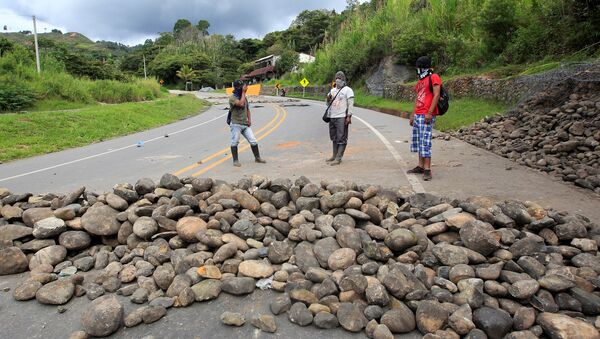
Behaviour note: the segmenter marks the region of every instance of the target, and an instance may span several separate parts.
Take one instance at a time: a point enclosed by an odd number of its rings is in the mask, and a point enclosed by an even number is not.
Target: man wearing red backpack
[[[430,57],[425,56],[417,58],[416,65],[416,70],[419,81],[415,87],[416,95],[415,107],[413,112],[410,117],[410,124],[413,128],[412,135],[411,152],[418,153],[419,157],[419,162],[418,166],[408,171],[409,174],[423,174],[424,181],[429,181],[432,179],[431,164],[432,130],[438,114],[438,104],[440,97],[442,82],[440,76],[433,73]]]

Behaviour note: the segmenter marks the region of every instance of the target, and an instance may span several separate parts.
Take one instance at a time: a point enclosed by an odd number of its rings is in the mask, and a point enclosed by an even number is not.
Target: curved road
[[[583,214],[600,223],[599,197],[591,192],[565,184],[548,176],[457,140],[443,141],[439,139],[434,140],[433,182],[421,182],[417,176],[407,176],[404,171],[417,160],[409,151],[410,129],[407,120],[369,110],[357,108],[354,121],[351,126],[349,145],[342,166],[330,167],[322,161],[330,155],[331,149],[327,127],[321,120],[324,104],[318,102],[269,97],[252,98],[253,129],[259,141],[261,153],[268,163],[264,165],[254,164],[249,148],[241,146],[240,160],[243,166],[238,168],[232,166],[229,151],[229,129],[225,122],[226,100],[225,95],[196,93],[215,104],[202,114],[159,128],[83,147],[8,163],[0,165],[0,187],[5,187],[14,192],[64,193],[84,185],[89,190],[103,192],[111,189],[115,184],[128,182],[134,184],[140,177],[150,177],[157,181],[166,171],[181,176],[209,176],[234,182],[246,175],[259,174],[273,178],[306,176],[313,180],[349,180],[361,183],[373,183],[390,187],[408,186],[417,191],[426,191],[461,198],[476,195],[484,195],[499,199],[514,199],[535,201],[544,206]],[[136,146],[139,141],[144,141],[141,147]]]
[[[273,178],[306,176],[313,180],[330,179],[350,180],[360,183],[373,183],[391,187],[408,186],[417,191],[426,191],[461,198],[474,195],[484,195],[499,199],[532,200],[544,205],[585,215],[600,223],[600,199],[590,192],[567,185],[538,172],[517,165],[505,159],[457,140],[443,141],[434,139],[433,182],[421,182],[417,177],[404,175],[405,169],[416,160],[409,152],[410,128],[406,120],[364,109],[356,109],[356,118],[351,126],[349,148],[341,166],[332,167],[325,164],[324,159],[331,151],[327,127],[321,120],[324,104],[311,101],[290,101],[279,98],[254,98],[252,104],[254,131],[260,142],[262,154],[268,163],[264,165],[254,163],[249,149],[243,147],[240,154],[241,168],[232,167],[229,151],[229,130],[225,122],[226,106],[223,96],[197,93],[215,103],[209,110],[194,117],[152,130],[84,147],[13,162],[0,165],[0,186],[15,192],[64,193],[81,186],[100,192],[110,190],[114,184],[128,182],[134,184],[140,177],[150,177],[157,181],[166,171],[181,176],[209,176],[234,182],[246,175],[259,174]],[[246,298],[224,296],[210,303],[195,303],[191,308],[171,310],[164,319],[156,323],[119,331],[114,338],[140,338],[151,333],[157,338],[210,338],[217,335],[224,338],[244,337],[249,338],[285,337],[306,338],[322,337],[324,333],[313,327],[301,328],[292,324],[282,315],[277,318],[279,329],[275,335],[264,334],[249,325],[239,328],[225,327],[215,320],[225,310],[242,310],[248,315],[258,311],[268,313],[268,303],[263,300],[275,297],[271,293],[259,291]],[[0,293],[0,307],[4,316],[0,320],[0,337],[24,337],[35,338],[60,337],[79,329],[79,315],[88,302],[86,298],[77,299],[67,304],[67,313],[59,314],[54,307],[40,305],[36,302],[18,303],[11,298],[12,291],[23,275],[0,278],[0,292],[7,286],[11,291]],[[364,333],[353,335],[341,330],[326,332],[330,338],[364,337]],[[132,308],[131,303],[125,302],[126,308]],[[406,337],[421,337],[415,333]],[[137,141],[145,142],[138,148]]]

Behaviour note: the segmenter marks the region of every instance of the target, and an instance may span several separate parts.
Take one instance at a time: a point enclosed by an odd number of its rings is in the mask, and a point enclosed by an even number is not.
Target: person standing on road
[[[266,161],[261,158],[257,141],[251,128],[251,114],[246,95],[247,89],[248,87],[240,80],[235,80],[233,86],[233,93],[230,97],[229,100],[231,116],[230,126],[231,136],[231,152],[233,160],[233,165],[237,167],[241,167],[238,157],[238,146],[241,133],[246,139],[250,145],[255,158],[255,162],[260,163],[266,163]]]
[[[335,86],[327,96],[327,103],[329,104],[328,115],[330,119],[329,124],[329,130],[330,136],[333,146],[333,153],[332,157],[326,160],[332,167],[341,163],[347,145],[348,137],[349,124],[351,124],[352,115],[354,107],[354,93],[352,89],[346,85],[346,76],[342,71],[338,71],[335,77]]]
[[[415,87],[416,95],[416,100],[414,110],[410,117],[410,125],[413,127],[412,132],[411,152],[418,153],[419,158],[419,162],[418,166],[408,171],[409,174],[423,174],[424,181],[429,181],[432,179],[431,166],[431,161],[432,133],[438,111],[438,103],[440,96],[442,82],[440,76],[433,73],[430,57],[424,56],[417,58],[416,65],[416,70],[419,81]]]

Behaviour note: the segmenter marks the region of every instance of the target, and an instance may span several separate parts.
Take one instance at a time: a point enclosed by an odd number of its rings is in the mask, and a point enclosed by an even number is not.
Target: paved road
[[[143,176],[158,180],[163,173],[170,172],[182,176],[210,176],[231,181],[256,173],[273,178],[306,176],[314,180],[329,179],[346,179],[361,183],[377,183],[386,186],[410,186],[415,189],[457,197],[484,195],[499,199],[530,200],[562,210],[579,212],[600,223],[600,199],[592,193],[566,185],[549,177],[457,140],[434,141],[433,182],[424,182],[404,174],[406,169],[416,159],[409,152],[410,128],[406,120],[359,108],[350,131],[350,145],[341,167],[328,167],[324,162],[330,151],[326,125],[320,120],[324,107],[322,103],[307,101],[282,101],[276,98],[255,99],[252,105],[254,130],[260,141],[261,150],[268,163],[263,165],[253,163],[249,148],[239,154],[243,165],[240,169],[232,166],[228,146],[229,134],[225,119],[225,104],[222,97],[210,95],[215,104],[205,112],[189,119],[156,129],[88,146],[0,165],[0,187],[6,187],[15,192],[67,192],[82,185],[99,192],[110,190],[115,183],[134,182]],[[226,296],[210,303],[196,304],[192,308],[170,311],[166,318],[155,324],[119,331],[114,338],[140,338],[151,333],[157,338],[201,338],[276,337],[317,338],[325,336],[332,338],[359,337],[364,335],[352,336],[341,330],[321,332],[312,327],[301,328],[291,324],[282,316],[278,317],[279,330],[274,336],[256,332],[249,324],[241,329],[231,329],[214,320],[225,310],[242,309],[248,314],[267,311],[265,301],[274,296],[270,292],[259,292],[247,298]],[[10,297],[10,292],[0,292],[0,338],[59,338],[79,328],[79,315],[87,303],[86,299],[75,300],[68,304],[66,313],[59,315],[54,307],[41,306],[35,302],[17,303]],[[0,278],[0,291],[5,287],[13,288],[24,276]],[[136,146],[137,141],[145,141],[141,147]]]
[[[462,198],[475,195],[484,195],[499,199],[515,199],[535,201],[547,207],[581,213],[600,223],[599,197],[591,192],[565,184],[539,172],[515,164],[508,160],[455,139],[448,141],[434,140],[433,182],[422,182],[416,177],[403,174],[407,167],[417,160],[409,151],[410,127],[406,120],[372,111],[358,108],[350,132],[350,143],[342,166],[330,167],[322,161],[331,154],[327,128],[320,118],[324,109],[323,103],[311,101],[288,101],[281,98],[265,97],[252,99],[253,129],[259,140],[261,151],[268,164],[262,165],[253,163],[250,149],[242,147],[240,157],[243,165],[240,169],[231,166],[228,127],[225,123],[226,105],[222,95],[198,93],[215,103],[209,110],[194,117],[152,130],[80,148],[8,163],[0,165],[0,187],[6,187],[15,192],[64,193],[83,185],[89,190],[102,192],[111,189],[114,184],[128,182],[134,184],[140,177],[148,177],[158,180],[163,173],[170,172],[181,176],[210,176],[234,182],[245,175],[260,174],[270,177],[286,177],[293,178],[304,175],[314,180],[329,179],[352,180],[359,183],[376,183],[388,186],[410,186],[417,191],[421,190]],[[136,146],[137,141],[145,141],[141,147]]]

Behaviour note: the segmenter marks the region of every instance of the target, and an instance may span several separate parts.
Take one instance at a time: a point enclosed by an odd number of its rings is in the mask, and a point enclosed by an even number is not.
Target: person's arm
[[[241,96],[241,98],[235,102],[235,106],[240,107],[245,107],[246,105],[247,100],[246,99],[247,85],[244,85]]]
[[[249,108],[247,110],[247,115],[248,127],[251,127],[251,112]]]
[[[351,121],[354,109],[354,102],[355,100],[353,91],[349,91],[348,95],[349,94],[350,95],[347,100],[347,111],[346,124],[350,124],[353,122]]]
[[[432,115],[436,108],[439,101],[441,89],[441,85],[436,84],[434,85],[433,86],[433,92],[434,96],[430,107],[425,117],[425,121],[428,125],[431,122],[433,115]]]

